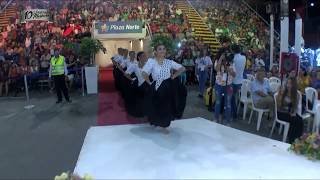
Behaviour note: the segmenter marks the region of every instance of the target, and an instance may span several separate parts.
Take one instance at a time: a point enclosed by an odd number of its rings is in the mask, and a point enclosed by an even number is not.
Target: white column
[[[270,16],[270,65],[269,69],[270,67],[270,71],[273,66],[273,62],[274,50],[274,16],[272,13]]]
[[[300,69],[300,58],[301,54],[302,42],[302,21],[301,17],[298,16],[296,20],[295,21],[295,52],[299,58],[299,71]]]
[[[280,46],[280,61],[281,63],[282,58],[281,60],[281,53],[284,52],[288,52],[289,48],[288,49],[289,43],[288,45],[289,39],[289,17],[281,17],[281,34],[280,41],[281,39]],[[280,62],[279,64],[280,70],[281,68],[281,64]]]

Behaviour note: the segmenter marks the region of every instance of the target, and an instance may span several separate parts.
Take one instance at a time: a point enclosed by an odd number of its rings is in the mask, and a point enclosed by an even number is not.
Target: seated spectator
[[[263,67],[265,67],[265,63],[263,59],[262,60],[262,55],[259,53],[258,53],[256,58],[255,61],[255,68],[257,69]]]
[[[20,89],[20,76],[21,78],[20,73],[21,73],[20,69],[17,64],[13,63],[12,63],[9,70],[9,80],[10,84],[14,90],[15,91],[14,94],[15,98],[18,94],[18,92],[20,91],[19,87]]]
[[[311,78],[311,86],[317,90],[318,92],[318,99],[320,99],[320,72],[319,70],[317,71],[313,71]]]
[[[271,113],[271,115],[273,115],[274,109],[273,110],[274,105],[274,101],[272,92],[269,85],[268,81],[264,79],[265,77],[265,69],[263,68],[259,68],[257,71],[256,75],[256,79],[253,81],[251,86],[252,98],[254,105],[258,108],[265,109],[269,109]]]
[[[299,138],[302,135],[303,131],[303,122],[301,118],[297,113],[298,109],[298,103],[299,99],[297,85],[297,81],[295,77],[290,77],[284,89],[283,88],[277,96],[277,103],[278,111],[276,112],[279,119],[290,123],[290,129],[289,127],[288,137],[289,143],[293,143],[295,139]]]
[[[270,77],[268,78],[273,77],[278,77],[279,79],[280,76],[279,69],[277,65],[273,65],[273,67],[271,69],[270,73]]]
[[[5,39],[6,40],[8,36],[8,33],[5,27],[3,27],[1,32],[3,39]]]
[[[302,69],[300,69],[298,79],[297,77],[298,81],[298,89],[303,95],[305,92],[305,88],[310,86],[310,81],[311,81],[310,77],[307,72],[306,70]]]
[[[44,55],[43,53],[40,59],[40,67],[39,71],[42,73],[48,72],[49,67],[50,63],[51,56],[49,51],[48,49]]]
[[[3,94],[3,90],[2,92],[3,87],[5,87],[5,94],[3,95],[8,96],[9,88],[9,67],[7,63],[7,62],[0,61],[0,98]]]

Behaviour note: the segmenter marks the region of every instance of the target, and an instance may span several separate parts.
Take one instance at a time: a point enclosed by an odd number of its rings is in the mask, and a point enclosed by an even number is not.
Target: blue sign
[[[98,22],[95,24],[95,28],[98,30],[98,34],[110,34],[127,33],[142,33],[142,25],[143,25],[142,21],[129,21],[125,22],[119,21],[115,21],[117,22]]]

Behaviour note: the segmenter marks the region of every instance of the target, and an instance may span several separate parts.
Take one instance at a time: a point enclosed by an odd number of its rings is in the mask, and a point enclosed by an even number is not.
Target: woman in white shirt
[[[155,58],[150,58],[142,69],[144,78],[151,87],[148,93],[149,99],[149,108],[151,109],[146,109],[146,112],[148,112],[148,118],[152,126],[162,127],[165,134],[169,133],[167,127],[169,127],[171,121],[175,119],[175,108],[174,86],[173,84],[175,79],[185,71],[185,68],[181,65],[171,60],[165,58],[167,54],[167,49],[165,48],[171,46],[167,43],[171,40],[165,39],[167,37],[159,37],[158,39],[154,39]],[[151,74],[153,81],[151,83],[149,76]],[[175,73],[172,73],[172,70],[175,70]]]
[[[133,85],[131,81],[131,73],[133,77],[134,76],[133,72],[130,72],[129,75],[127,70],[130,68],[135,68],[135,65],[137,65],[137,61],[135,59],[135,53],[134,51],[130,51],[129,55],[129,59],[125,59],[121,64],[121,68],[126,69],[123,73],[121,77],[122,77],[121,82],[121,92],[124,100],[129,114],[133,114],[129,111],[134,103],[134,98],[132,93]]]
[[[142,69],[145,64],[147,60],[147,56],[146,56],[145,52],[139,52],[137,55],[137,59],[138,63],[136,63],[130,64],[125,73],[125,75],[130,81],[129,85],[128,86],[128,92],[127,90],[128,97],[127,108],[129,114],[135,117],[144,117],[146,114],[145,110],[146,106],[145,100],[145,96],[148,85],[145,81],[145,80],[142,74]]]
[[[221,122],[227,124],[225,125],[229,126],[231,122],[231,101],[233,93],[232,83],[235,76],[235,70],[234,65],[231,61],[233,60],[231,59],[226,59],[229,57],[227,57],[223,54],[218,61],[215,62],[215,66],[214,66],[217,73],[216,77],[215,88],[215,121],[219,122],[221,110],[224,109],[224,113],[225,117],[223,122],[222,120]],[[224,100],[224,103],[221,101]],[[221,105],[224,104],[224,106]]]
[[[207,57],[207,52],[206,50],[202,50],[200,53],[199,57],[197,58],[195,64],[196,62],[196,73],[198,77],[199,85],[199,93],[198,97],[203,98],[203,96],[205,89],[206,85],[205,85],[208,78],[208,74],[209,72],[208,70],[211,66],[212,68],[212,61],[210,57],[208,55]]]
[[[129,61],[128,56],[128,49],[122,49],[122,58],[119,58],[118,65],[118,69],[119,69],[121,73],[120,73],[118,78],[119,78],[120,87],[119,91],[120,91],[122,96],[124,97],[125,90],[126,84],[126,80],[127,80],[124,75],[127,68],[127,62]]]
[[[113,64],[113,74],[115,81],[115,86],[117,90],[120,90],[120,78],[122,73],[121,72],[119,67],[121,66],[119,65],[122,61],[123,57],[123,48],[118,48],[118,54],[114,55],[111,59]]]

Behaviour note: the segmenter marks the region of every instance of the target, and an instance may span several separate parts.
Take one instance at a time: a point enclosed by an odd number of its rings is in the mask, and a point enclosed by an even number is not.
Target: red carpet
[[[99,78],[99,103],[98,116],[97,125],[102,126],[108,125],[112,125],[133,124],[141,123],[144,122],[140,119],[135,118],[128,115],[125,108],[124,102],[120,94],[116,89],[114,83],[114,79],[112,71],[114,69],[110,68],[102,68],[100,69]]]

